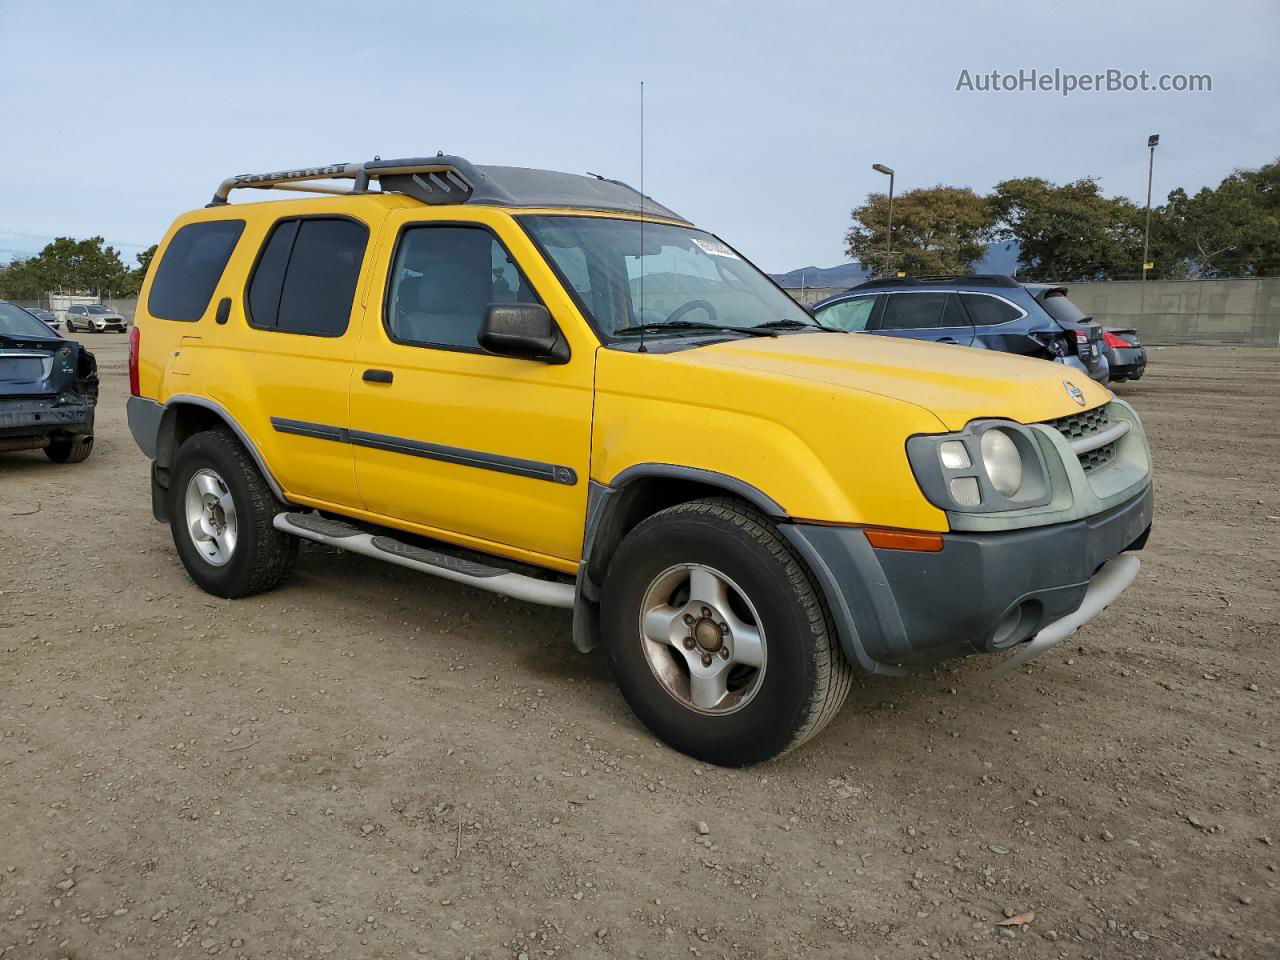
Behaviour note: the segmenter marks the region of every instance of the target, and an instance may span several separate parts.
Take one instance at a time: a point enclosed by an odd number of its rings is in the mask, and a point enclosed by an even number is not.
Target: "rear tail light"
[[[128,365],[130,392],[132,396],[140,396],[139,373],[139,355],[140,331],[136,325],[129,330],[129,352]]]
[[[1086,344],[1090,341],[1087,332],[1077,330],[1075,333],[1076,340],[1078,344]]]
[[[1103,339],[1107,346],[1114,348],[1123,349],[1128,348],[1132,345],[1119,336],[1110,332],[1104,332]]]

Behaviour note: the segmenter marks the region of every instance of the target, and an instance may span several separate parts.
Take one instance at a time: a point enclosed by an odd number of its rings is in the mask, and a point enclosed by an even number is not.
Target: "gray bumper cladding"
[[[1090,622],[1098,616],[1134,582],[1140,569],[1140,559],[1131,552],[1117,557],[1105,564],[1091,581],[1080,608],[1073,613],[1046,626],[1027,642],[1015,648],[1015,652],[989,672],[993,678],[999,677],[1034,659],[1071,636],[1076,630]]]

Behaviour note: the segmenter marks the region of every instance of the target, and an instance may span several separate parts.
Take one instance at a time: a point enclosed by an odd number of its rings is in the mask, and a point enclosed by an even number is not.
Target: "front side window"
[[[397,342],[480,351],[478,340],[488,306],[494,303],[537,303],[541,302],[500,241],[485,228],[425,225],[407,228],[400,238],[393,267],[386,308],[386,323],[390,336]]]
[[[248,288],[247,303],[250,324],[258,328],[311,336],[337,337],[346,332],[368,237],[368,228],[356,221],[334,218],[303,218],[280,221],[274,226],[264,246]]]
[[[813,320],[795,301],[724,243],[702,230],[666,224],[638,221],[575,215],[528,215],[519,220],[574,293],[596,330],[607,339],[626,337],[641,330],[661,334],[664,324],[676,332],[693,326],[720,327],[748,327],[782,324],[813,327]]]
[[[190,224],[182,228],[174,235],[157,267],[148,298],[147,310],[152,317],[185,322],[197,322],[204,313],[244,227],[244,220],[227,220]],[[85,313],[82,307],[75,313]]]
[[[818,321],[828,327],[853,332],[862,332],[866,329],[878,298],[874,296],[864,296],[834,303],[820,310],[817,315]]]

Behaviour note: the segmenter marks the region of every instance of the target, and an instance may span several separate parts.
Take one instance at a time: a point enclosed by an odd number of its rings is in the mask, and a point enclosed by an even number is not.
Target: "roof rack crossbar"
[[[405,193],[427,203],[438,203],[466,201],[480,176],[470,163],[462,159],[442,155],[432,159],[378,160],[361,163],[340,163],[259,174],[243,174],[224,179],[215,192],[209,206],[228,204],[230,192],[237,189],[279,189],[344,195],[369,192],[371,181],[377,180],[384,192]],[[319,181],[350,180],[354,183],[349,191],[327,186],[301,186]]]
[[[667,218],[684,223],[688,221],[620,181],[526,168],[476,165],[463,158],[440,153],[428,158],[377,159],[361,163],[341,163],[230,177],[219,185],[208,206],[227,205],[231,192],[238,189],[270,189],[345,195],[370,193],[376,180],[380,192],[404,195],[429,205],[473,203],[511,207],[580,209]],[[349,190],[333,181],[350,181]]]

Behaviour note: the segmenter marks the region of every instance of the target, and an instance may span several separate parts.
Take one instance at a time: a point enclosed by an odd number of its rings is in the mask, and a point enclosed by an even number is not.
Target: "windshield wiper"
[[[673,322],[653,322],[628,326],[615,332],[616,337],[637,333],[652,333],[667,330],[700,330],[712,332],[731,332],[763,337],[778,337],[777,333],[767,325],[756,327],[746,327],[716,324],[708,322],[702,322],[677,320]]]
[[[844,333],[849,332],[844,330],[827,326],[816,321],[802,321],[788,318],[767,322],[758,326],[768,329],[816,329],[828,332],[839,332]]]

